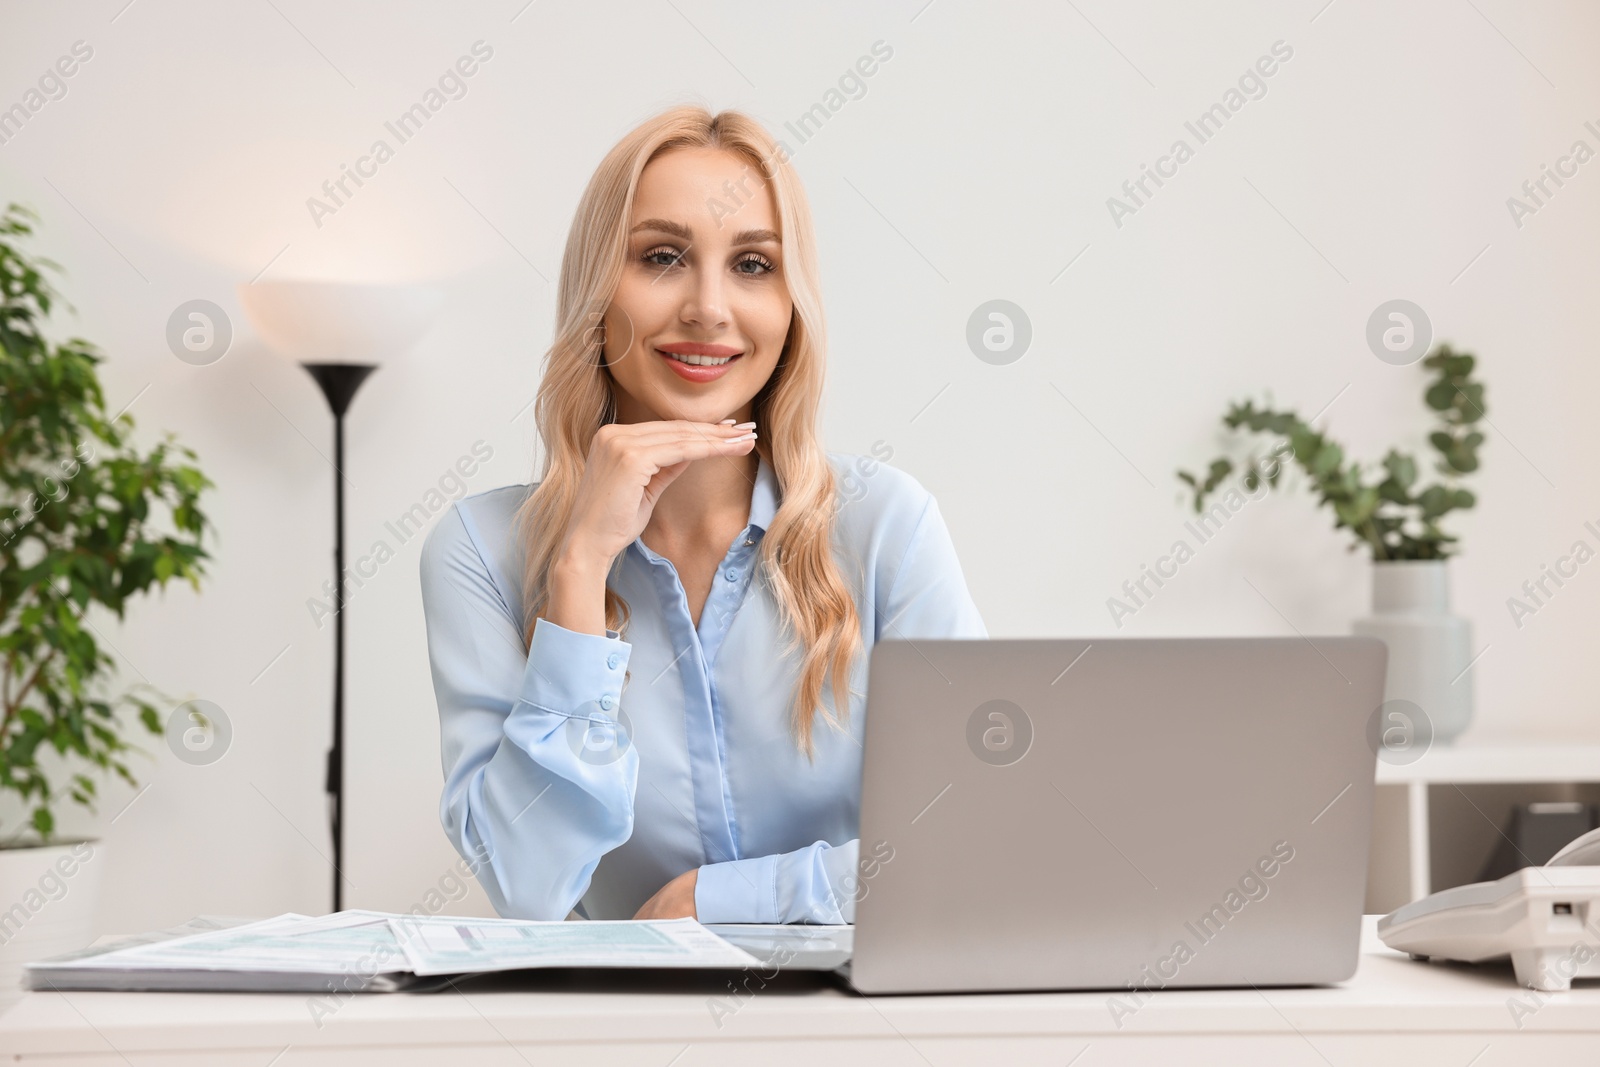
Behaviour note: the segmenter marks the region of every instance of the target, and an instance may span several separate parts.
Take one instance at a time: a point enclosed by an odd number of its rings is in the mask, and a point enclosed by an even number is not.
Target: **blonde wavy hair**
[[[835,477],[816,433],[827,351],[818,262],[808,201],[787,157],[761,125],[741,112],[682,106],[665,111],[631,130],[602,160],[583,193],[565,247],[559,280],[554,341],[546,354],[534,410],[545,453],[538,484],[515,516],[524,551],[525,648],[548,602],[546,580],[569,521],[590,442],[601,426],[615,420],[614,383],[602,356],[603,332],[596,329],[617,290],[627,254],[628,225],[640,173],[659,154],[682,148],[716,148],[742,156],[766,178],[775,194],[783,242],[783,272],[794,307],[789,332],[773,375],[754,399],[754,420],[761,426],[761,447],[775,470],[782,501],[760,547],[760,570],[780,607],[791,639],[784,654],[805,649],[790,722],[797,747],[813,762],[812,724],[816,713],[837,729],[849,715],[849,668],[861,649],[860,624],[853,597],[831,551],[831,537],[836,514]],[[608,586],[605,596],[606,626],[623,633],[629,619],[629,605]],[[823,688],[830,675],[837,716],[823,702]]]

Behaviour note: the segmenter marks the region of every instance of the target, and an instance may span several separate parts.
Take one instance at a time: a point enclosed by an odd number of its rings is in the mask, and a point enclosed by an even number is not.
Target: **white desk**
[[[176,1064],[198,1067],[326,1067],[357,1064],[408,1067],[577,1064],[697,1067],[710,1064],[917,1067],[982,1064],[1106,1067],[1136,1064],[1270,1064],[1274,1067],[1469,1067],[1600,1062],[1600,983],[1581,983],[1572,993],[1552,995],[1518,1027],[1507,1004],[1515,996],[1531,1007],[1539,996],[1514,985],[1508,967],[1467,968],[1414,963],[1378,942],[1368,916],[1359,974],[1343,986],[1313,989],[1160,991],[1118,1030],[1102,993],[995,994],[866,998],[816,985],[759,990],[718,1026],[708,1005],[727,975],[689,987],[600,992],[568,989],[352,997],[318,1029],[302,996],[91,993],[30,993],[0,1019],[0,1062],[61,1067],[117,1067]]]

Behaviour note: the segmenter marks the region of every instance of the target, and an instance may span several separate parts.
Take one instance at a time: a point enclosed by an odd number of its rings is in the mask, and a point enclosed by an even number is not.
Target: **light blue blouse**
[[[833,551],[854,591],[864,651],[853,665],[847,731],[814,720],[815,764],[809,764],[792,739],[788,709],[797,684],[799,652],[786,655],[780,608],[759,570],[759,543],[780,502],[775,471],[761,457],[746,527],[727,550],[696,628],[673,563],[636,540],[615,560],[607,582],[632,608],[626,636],[576,633],[540,618],[527,651],[522,646],[521,548],[510,537],[511,518],[533,487],[514,485],[468,496],[454,503],[424,540],[419,563],[431,670],[439,707],[444,784],[440,812],[444,829],[503,917],[628,919],[669,880],[697,867],[696,914],[703,923],[852,923],[858,885],[858,820],[868,651],[878,638],[987,637],[934,497],[910,475],[862,456],[829,452],[840,489]]]

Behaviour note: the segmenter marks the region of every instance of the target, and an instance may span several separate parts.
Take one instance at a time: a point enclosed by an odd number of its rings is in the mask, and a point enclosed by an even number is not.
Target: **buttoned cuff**
[[[702,923],[780,923],[776,889],[778,856],[771,855],[703,865],[698,868],[695,893],[696,919]]]
[[[632,645],[620,639],[617,631],[607,630],[606,636],[575,632],[539,617],[530,644],[521,695],[524,701],[542,709],[564,715],[584,717],[616,718]]]

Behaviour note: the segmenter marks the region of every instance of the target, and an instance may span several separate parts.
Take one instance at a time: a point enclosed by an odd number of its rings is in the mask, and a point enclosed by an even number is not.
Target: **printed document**
[[[715,935],[694,919],[652,920],[534,921],[395,916],[389,922],[415,975],[436,975],[546,967],[761,967],[758,959]]]
[[[760,967],[758,959],[717,936],[692,918],[640,921],[534,921],[400,914],[352,909],[317,918],[293,913],[246,924],[52,962],[53,969],[131,972],[211,971],[320,975],[368,975],[408,972],[423,976],[548,967]]]

